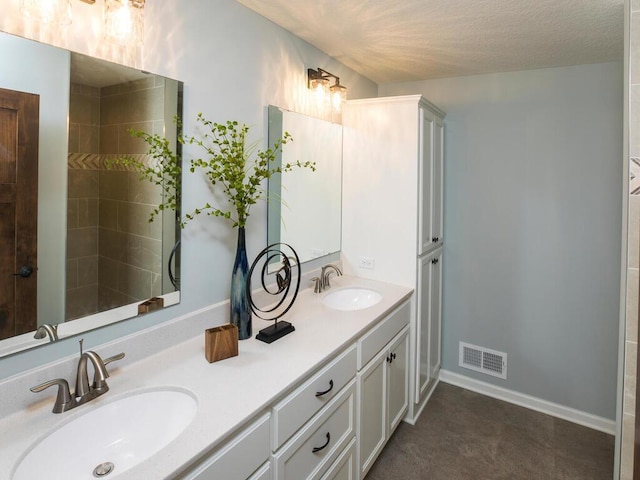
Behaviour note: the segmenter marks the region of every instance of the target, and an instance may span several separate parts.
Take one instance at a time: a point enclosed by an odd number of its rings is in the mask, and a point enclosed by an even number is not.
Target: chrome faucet
[[[121,353],[103,360],[98,354],[92,351],[83,352],[82,349],[83,340],[80,340],[80,356],[77,367],[76,378],[75,394],[72,398],[68,382],[64,379],[55,379],[33,387],[29,389],[35,393],[40,392],[51,386],[58,386],[58,392],[56,400],[53,407],[53,413],[61,413],[67,411],[92,400],[105,393],[109,390],[106,380],[109,376],[106,365],[116,360],[123,359],[126,353]],[[88,360],[92,363],[94,371],[93,383],[89,385],[87,366]]]
[[[92,351],[88,351],[81,354],[77,367],[75,396],[78,401],[86,402],[109,390],[105,380],[110,376],[103,361],[98,354]],[[87,366],[88,359],[93,364],[94,374],[94,381],[92,386],[89,385]],[[95,388],[96,384],[101,387]]]
[[[342,276],[342,272],[339,267],[333,264],[329,264],[322,266],[320,276],[321,277],[315,277],[311,280],[315,282],[314,289],[314,293],[320,293],[330,288],[330,275],[334,273],[338,276]]]
[[[58,341],[57,326],[58,325],[44,324],[39,326],[36,331],[34,335],[34,339],[42,339],[48,336],[50,342]]]

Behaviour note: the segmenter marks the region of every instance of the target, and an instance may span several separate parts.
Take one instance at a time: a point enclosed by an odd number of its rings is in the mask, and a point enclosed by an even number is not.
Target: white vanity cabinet
[[[345,270],[358,276],[410,286],[415,290],[412,302],[409,348],[410,400],[406,421],[414,423],[437,382],[431,381],[437,374],[440,362],[440,320],[430,322],[431,308],[440,305],[441,283],[432,281],[422,270],[427,261],[437,250],[439,263],[443,244],[443,169],[444,113],[419,95],[356,100],[347,102],[343,114],[344,133],[343,176],[343,234],[342,257]]]
[[[238,343],[239,355],[220,362],[208,363],[203,354],[202,327],[210,321],[210,311],[196,317],[187,317],[118,342],[123,351],[135,351],[146,346],[150,336],[157,341],[175,338],[175,332],[188,328],[194,335],[189,339],[122,366],[112,373],[110,384],[113,393],[81,407],[85,413],[100,408],[118,399],[160,389],[185,391],[198,402],[192,422],[165,448],[126,469],[120,468],[119,479],[130,480],[145,478],[173,480],[359,480],[358,445],[358,373],[384,351],[397,356],[386,368],[384,380],[392,392],[384,399],[385,409],[377,412],[377,422],[383,422],[385,432],[393,430],[405,407],[405,384],[402,365],[407,345],[391,341],[406,330],[409,320],[412,289],[406,286],[345,275],[333,280],[333,288],[363,288],[377,291],[382,298],[369,308],[353,311],[343,311],[331,308],[310,288],[299,293],[295,316],[296,333],[270,345],[251,339]],[[11,472],[25,459],[25,454],[47,434],[59,431],[60,417],[50,412],[56,394],[52,390],[47,400],[34,404],[33,395],[25,386],[34,385],[76,367],[77,359],[70,358],[62,367],[59,362],[3,381],[0,386],[6,400],[0,420],[0,437],[12,436],[12,442],[0,442],[0,471]],[[215,318],[224,319],[228,314],[223,303],[214,308]],[[256,319],[256,327],[264,327],[271,323]],[[6,410],[9,403],[15,410]]]
[[[194,468],[184,478],[190,480],[282,480],[286,479],[309,480],[352,478],[350,472],[355,472],[356,394],[356,376],[357,346],[353,344],[281,400],[272,405],[269,413],[256,420]]]
[[[359,458],[358,471],[359,479],[364,477],[384,447],[387,441],[407,411],[408,403],[408,336],[410,312],[410,304],[406,303],[358,341],[362,357],[363,365],[357,374],[358,397],[358,426],[357,433]],[[382,346],[377,351],[375,346]],[[373,355],[368,354],[375,350]]]

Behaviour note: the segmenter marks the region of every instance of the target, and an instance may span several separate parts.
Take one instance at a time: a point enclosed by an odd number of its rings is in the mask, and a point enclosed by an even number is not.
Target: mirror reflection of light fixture
[[[340,112],[342,103],[347,100],[346,94],[347,88],[340,84],[340,79],[335,75],[323,69],[319,68],[316,70],[308,68],[307,73],[307,78],[308,88],[315,92],[316,98],[319,104],[329,103],[334,110]],[[332,78],[336,82],[332,85],[330,85]]]
[[[105,39],[106,38],[122,45],[141,45],[143,41],[143,29],[144,23],[143,16],[145,0],[104,0]]]

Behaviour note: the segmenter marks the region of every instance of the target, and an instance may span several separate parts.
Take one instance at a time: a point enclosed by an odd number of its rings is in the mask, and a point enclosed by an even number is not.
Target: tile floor
[[[612,480],[613,473],[614,437],[597,431],[440,382],[415,427],[402,422],[367,476],[365,480],[482,480]]]

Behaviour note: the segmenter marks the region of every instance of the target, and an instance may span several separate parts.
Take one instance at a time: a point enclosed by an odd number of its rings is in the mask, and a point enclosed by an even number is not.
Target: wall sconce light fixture
[[[143,17],[145,0],[104,0],[104,26],[105,38],[123,45],[141,45],[143,41],[143,31],[144,21]],[[71,22],[71,0],[21,0],[20,10],[26,16],[45,23],[53,23],[68,26]],[[96,0],[79,0],[85,3],[93,5]]]
[[[69,25],[71,22],[71,5],[70,0],[21,0],[20,10],[25,16],[41,22],[62,25]]]
[[[342,104],[347,98],[346,94],[347,88],[340,84],[340,79],[335,75],[323,69],[319,68],[316,70],[308,68],[307,75],[308,88],[315,92],[318,103],[322,104],[326,102],[330,102],[331,106],[334,110],[339,112]],[[335,83],[331,85],[332,78]]]
[[[144,31],[144,21],[143,17],[145,0],[104,0],[105,37],[110,40],[122,45],[129,45],[127,44],[140,45],[143,43]]]

